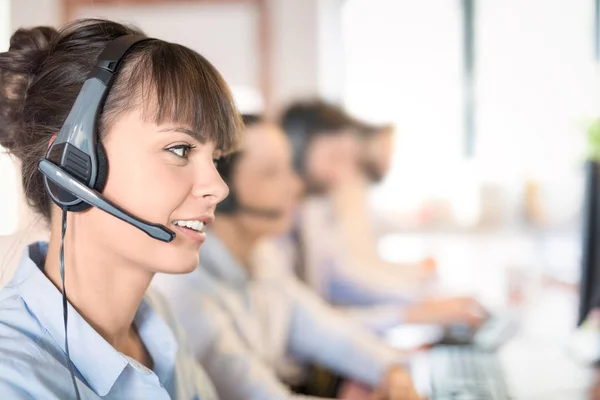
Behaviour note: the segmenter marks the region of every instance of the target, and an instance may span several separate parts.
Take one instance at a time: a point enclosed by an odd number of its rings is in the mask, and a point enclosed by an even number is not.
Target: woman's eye
[[[189,151],[190,151],[195,147],[189,144],[183,145],[184,144],[180,145],[173,146],[167,149],[169,151],[181,158],[187,159]]]

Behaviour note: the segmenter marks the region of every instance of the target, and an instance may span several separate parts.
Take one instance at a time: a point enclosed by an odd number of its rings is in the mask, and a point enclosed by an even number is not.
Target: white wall
[[[272,42],[272,68],[273,78],[272,99],[274,104],[279,105],[286,103],[296,96],[304,97],[316,94],[318,90],[318,69],[317,29],[318,25],[317,12],[318,0],[270,0],[269,4],[271,16]]]
[[[319,96],[335,101],[341,100],[344,86],[344,60],[341,18],[341,8],[345,0],[269,0],[273,46],[272,58],[273,84],[272,101],[279,108],[296,99]]]
[[[61,0],[10,0],[10,10],[11,32],[21,27],[26,27],[44,25],[56,26],[60,23],[61,13],[60,8]]]
[[[134,25],[144,30],[146,34],[166,40],[179,43],[194,49],[207,58],[221,72],[228,84],[243,91],[258,91],[260,87],[259,75],[258,40],[257,36],[258,12],[252,4],[204,4],[176,3],[169,5],[137,6],[133,5],[114,6],[96,5],[83,7],[77,10],[76,17],[102,17]],[[12,0],[11,17],[11,32],[23,26],[46,25],[59,26],[61,22],[60,0]]]
[[[230,85],[256,88],[260,88],[259,75],[258,40],[257,36],[258,12],[255,6],[248,4],[221,4],[223,5],[183,3],[182,4],[141,6],[97,6],[81,8],[76,17],[103,17],[121,22],[131,23],[141,28],[147,35],[184,45],[200,53],[216,66]]]
[[[5,51],[8,47],[11,29],[10,23],[11,19],[10,10],[10,0],[0,0],[0,51]]]
[[[112,6],[98,5],[82,8],[77,16],[100,16],[134,24],[145,30],[147,34],[183,44],[201,53],[217,67],[230,85],[243,89],[260,90],[260,73],[259,44],[257,36],[258,13],[253,5],[227,4],[176,4],[169,5],[137,6],[125,5],[116,7]],[[344,0],[268,0],[271,42],[272,101],[277,106],[286,103],[296,98],[320,95],[336,100],[340,98],[343,90],[343,57],[339,11]],[[11,31],[23,26],[50,25],[56,26],[61,23],[60,0],[11,0]]]
[[[320,96],[330,101],[343,103],[343,98],[346,75],[345,60],[345,53],[343,37],[342,13],[344,4],[347,0],[320,0],[318,6],[318,38],[316,43],[318,50],[318,92]]]

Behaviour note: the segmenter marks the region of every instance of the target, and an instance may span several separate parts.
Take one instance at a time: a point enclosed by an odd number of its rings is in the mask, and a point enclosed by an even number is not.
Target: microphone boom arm
[[[71,175],[47,159],[41,159],[38,165],[38,169],[42,172],[45,177],[64,190],[81,199],[87,203],[98,208],[119,219],[136,227],[155,239],[165,242],[170,242],[175,238],[176,234],[165,226],[160,224],[155,224],[145,221],[134,216],[103,197],[100,193],[86,186]]]

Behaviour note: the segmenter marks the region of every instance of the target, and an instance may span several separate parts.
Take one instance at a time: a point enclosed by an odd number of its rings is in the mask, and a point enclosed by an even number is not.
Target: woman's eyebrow
[[[167,128],[163,128],[158,130],[158,132],[175,132],[184,133],[191,136],[198,141],[203,144],[205,143],[205,139],[200,135],[192,130],[189,129],[185,127],[169,127]]]

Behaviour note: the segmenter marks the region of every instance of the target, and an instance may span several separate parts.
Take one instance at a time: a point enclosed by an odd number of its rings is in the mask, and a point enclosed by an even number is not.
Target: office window
[[[463,212],[476,218],[481,184],[490,184],[514,194],[522,192],[527,179],[544,183],[560,181],[575,183],[584,152],[584,127],[587,121],[598,115],[597,83],[594,58],[594,0],[501,0],[475,1],[475,150],[473,159],[466,159],[464,153],[465,140],[463,116],[463,33],[461,0],[395,0],[349,0],[344,7],[344,32],[347,73],[345,88],[345,104],[351,112],[374,121],[391,121],[397,125],[397,146],[392,170],[388,178],[375,193],[375,206],[385,210],[416,207],[426,199],[444,199],[453,205],[455,214]],[[580,198],[566,199],[569,189],[547,200],[559,212],[573,212]],[[510,200],[514,215],[517,202]]]
[[[598,114],[598,104],[594,99],[596,88],[594,57],[594,0],[504,0],[477,2],[477,100],[478,104],[477,127],[477,154],[484,172],[490,179],[510,181],[522,177],[540,180],[554,180],[579,167],[583,153],[583,129],[586,120]]]
[[[462,154],[462,42],[460,5],[459,1],[419,0],[348,0],[343,11],[343,27],[346,56],[345,106],[352,112],[359,116],[375,122],[393,122],[397,127],[397,142],[392,171],[375,202],[382,208],[396,209],[413,205],[420,199],[436,190],[447,179],[444,172],[455,167]]]

